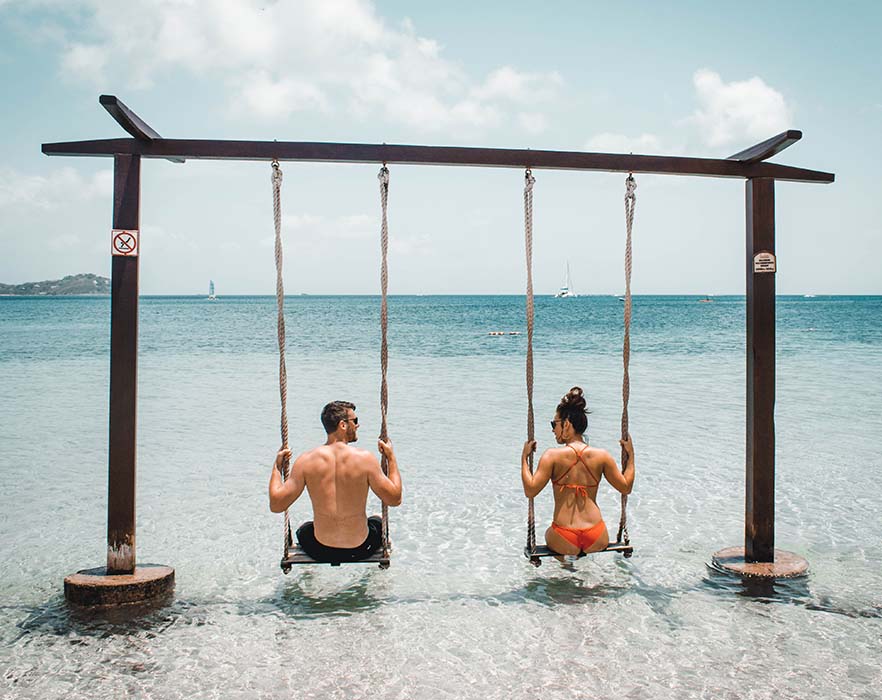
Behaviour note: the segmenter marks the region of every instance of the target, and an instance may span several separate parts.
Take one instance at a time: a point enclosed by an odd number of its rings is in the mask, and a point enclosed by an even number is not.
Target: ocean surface
[[[282,517],[268,512],[266,488],[279,438],[278,368],[274,297],[147,297],[141,299],[138,425],[137,560],[172,565],[178,578],[174,600],[164,607],[93,615],[67,608],[63,598],[63,576],[105,563],[110,300],[106,298],[0,298],[0,697],[7,698],[538,698],[880,698],[882,680],[882,297],[778,297],[776,545],[809,559],[808,577],[768,586],[749,586],[708,568],[714,550],[744,543],[745,306],[743,297],[635,297],[632,336],[630,415],[638,478],[628,507],[634,558],[602,553],[565,566],[551,560],[534,569],[523,557],[527,510],[519,479],[519,456],[526,430],[525,335],[490,336],[489,331],[524,331],[523,297],[429,296],[390,299],[390,433],[398,452],[405,492],[403,505],[391,510],[392,566],[296,567],[287,577],[281,574]],[[290,441],[296,451],[323,441],[319,412],[328,400],[346,399],[358,404],[362,446],[373,450],[379,426],[379,300],[375,297],[299,297],[287,298]],[[535,405],[540,450],[553,444],[548,422],[560,397],[574,384],[584,388],[590,402],[589,441],[612,450],[617,445],[621,406],[622,302],[613,296],[537,300]],[[607,484],[598,499],[608,523],[618,519],[618,498]],[[551,493],[536,499],[540,538],[551,516]],[[308,501],[291,508],[295,523],[309,516]]]

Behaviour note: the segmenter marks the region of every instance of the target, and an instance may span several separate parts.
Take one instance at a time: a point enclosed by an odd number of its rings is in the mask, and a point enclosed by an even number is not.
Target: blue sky
[[[774,159],[779,162],[837,173],[834,185],[780,183],[777,187],[778,292],[783,293],[882,293],[882,213],[879,166],[882,149],[882,81],[879,77],[882,4],[875,2],[680,3],[372,2],[356,0],[314,2],[141,0],[0,0],[0,60],[5,98],[0,123],[0,282],[21,282],[85,272],[110,275],[111,162],[103,159],[48,158],[40,153],[40,143],[125,135],[97,103],[99,93],[115,94],[166,137],[447,144],[724,157],[788,128],[803,129],[805,139]],[[266,163],[143,162],[141,289],[145,294],[202,293],[213,278],[220,294],[274,292],[270,171]],[[391,293],[522,293],[524,286],[521,172],[516,170],[392,166],[390,195]],[[744,293],[744,183],[739,181],[640,175],[635,230],[634,293]],[[283,196],[287,291],[294,293],[377,293],[379,202],[375,165],[286,164]],[[624,235],[622,174],[536,172],[534,257],[536,292],[554,293],[569,260],[577,293],[620,293]]]

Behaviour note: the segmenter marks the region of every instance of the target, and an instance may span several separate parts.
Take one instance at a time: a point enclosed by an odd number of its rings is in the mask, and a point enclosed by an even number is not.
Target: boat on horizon
[[[216,299],[215,290],[215,286],[213,280],[210,280],[209,287],[209,291],[207,299],[211,301],[215,301]]]
[[[564,283],[560,288],[557,293],[554,294],[554,298],[574,298],[578,296],[573,290],[569,263],[567,260],[566,269],[566,275]]]
[[[698,300],[701,303],[711,303],[714,301],[709,295],[706,295]]]

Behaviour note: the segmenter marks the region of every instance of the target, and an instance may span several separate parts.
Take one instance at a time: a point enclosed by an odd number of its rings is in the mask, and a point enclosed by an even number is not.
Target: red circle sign
[[[137,251],[137,239],[134,233],[127,231],[122,231],[114,236],[112,243],[114,252],[119,255],[134,255]]]

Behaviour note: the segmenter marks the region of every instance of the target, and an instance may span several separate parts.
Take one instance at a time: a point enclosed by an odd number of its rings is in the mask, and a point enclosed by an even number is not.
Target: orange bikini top
[[[593,476],[588,468],[588,465],[584,462],[583,457],[584,452],[588,449],[587,445],[580,451],[576,449],[573,445],[567,445],[575,452],[576,459],[564,473],[556,480],[552,480],[552,484],[563,489],[572,489],[576,491],[578,495],[589,498],[588,488],[593,488],[599,486],[599,480],[592,484],[585,485],[572,483],[561,483],[561,481],[572,469],[575,465],[581,462],[588,472],[589,476]]]

